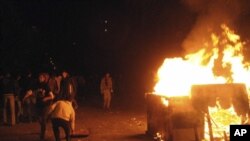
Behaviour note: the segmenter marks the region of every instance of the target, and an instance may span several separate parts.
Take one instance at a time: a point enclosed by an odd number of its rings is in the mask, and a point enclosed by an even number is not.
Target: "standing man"
[[[31,96],[35,96],[36,100],[35,107],[36,105],[36,111],[38,116],[38,120],[40,125],[40,139],[42,139],[42,141],[45,137],[46,127],[46,113],[47,113],[50,106],[51,105],[54,98],[54,94],[53,93],[49,88],[48,84],[46,81],[46,74],[44,73],[40,73],[38,78],[39,80],[37,85],[34,91],[30,90],[27,93],[24,98],[24,100],[30,97]]]
[[[72,99],[72,104],[75,110],[76,108],[77,110],[78,105],[76,99],[75,99],[77,91],[75,82],[74,81],[70,76],[68,72],[65,70],[63,71],[62,72],[62,78],[60,86],[59,99],[65,99],[67,97],[71,97]]]
[[[12,126],[16,124],[15,107],[15,98],[17,87],[15,82],[13,78],[12,78],[10,73],[6,73],[4,77],[1,82],[1,86],[0,86],[2,90],[3,98],[4,102],[3,109],[3,116],[4,124],[5,124]],[[9,102],[10,112],[10,122],[9,124],[8,123],[7,114],[8,108],[7,110],[8,105],[7,105]]]
[[[113,92],[113,86],[112,79],[110,75],[110,73],[106,73],[104,77],[102,78],[100,86],[100,90],[103,97],[103,109],[110,110],[111,96],[111,95]]]

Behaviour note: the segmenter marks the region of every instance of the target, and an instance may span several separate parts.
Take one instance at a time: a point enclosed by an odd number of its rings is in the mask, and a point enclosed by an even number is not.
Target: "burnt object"
[[[191,141],[200,141],[206,137],[204,137],[205,129],[205,118],[208,124],[210,141],[214,141],[216,140],[213,135],[213,131],[212,126],[213,123],[209,112],[208,107],[214,107],[220,105],[220,108],[227,109],[233,107],[237,115],[241,117],[247,117],[250,111],[249,106],[248,95],[247,90],[245,84],[237,83],[231,84],[217,84],[195,85],[192,86],[190,96],[174,97],[168,97],[155,94],[146,94],[147,108],[147,134],[154,137],[160,134],[162,139],[165,141],[176,141],[180,140]],[[168,100],[168,105],[164,105],[162,99]],[[228,137],[224,131],[224,140],[228,140]],[[244,124],[243,120],[241,123]]]
[[[208,106],[213,107],[217,106],[218,103],[223,109],[229,109],[232,105],[234,109],[238,116],[240,116],[248,114],[249,110],[249,102],[245,84],[237,83],[233,83],[231,84],[218,84],[198,85],[193,85],[191,89],[191,97],[193,105],[193,107],[197,110],[206,112],[208,107]]]
[[[166,97],[153,94],[147,94],[146,98],[147,100],[147,134],[154,137],[158,134],[160,134],[163,140],[167,141],[184,140],[189,141],[187,140],[198,141],[203,138],[204,132],[203,133],[204,126],[204,116],[203,114],[196,111],[192,106],[191,100],[188,96],[180,97]],[[164,98],[167,102],[168,100],[168,105],[164,105],[162,101]]]

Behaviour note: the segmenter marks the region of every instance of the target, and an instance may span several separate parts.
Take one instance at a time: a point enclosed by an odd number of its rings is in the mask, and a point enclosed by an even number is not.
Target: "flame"
[[[241,124],[241,117],[239,116],[237,116],[236,111],[235,113],[234,109],[232,105],[231,107],[227,109],[223,109],[219,107],[209,107],[210,119],[211,117],[213,133],[214,138],[224,138],[224,131],[228,137],[230,133],[230,130],[229,125],[232,124],[234,125]],[[204,125],[205,131],[205,139],[209,139],[209,131],[206,117],[205,119],[205,127]]]
[[[224,24],[221,25],[222,32],[221,34],[211,33],[210,40],[205,42],[203,47],[195,53],[189,54],[184,57],[173,58],[169,58],[165,59],[162,65],[159,69],[157,73],[158,80],[154,88],[154,94],[161,95],[167,97],[190,96],[191,90],[192,85],[209,84],[243,83],[246,86],[248,94],[250,90],[250,73],[249,66],[250,68],[250,63],[244,60],[243,50],[245,43],[240,40],[240,36],[234,33],[229,27]],[[229,124],[241,124],[241,117],[237,115],[232,107],[228,109],[223,109],[219,107],[209,107],[209,115],[212,120],[214,137],[222,137],[223,133],[229,134]],[[206,123],[206,117],[205,119],[205,133],[208,134],[208,127]],[[207,136],[205,134],[205,140],[209,140]],[[168,106],[168,102],[166,102],[166,106]]]
[[[229,27],[224,24],[221,25],[222,33],[219,35],[211,32],[210,41],[205,42],[203,47],[201,49],[194,53],[186,55],[184,58],[169,58],[165,59],[163,65],[159,69],[157,74],[158,80],[154,88],[156,94],[170,97],[173,96],[189,96],[190,94],[191,86],[197,84],[213,84],[236,83],[244,83],[249,91],[250,89],[250,77],[249,62],[244,62],[244,58],[243,53],[244,42],[240,42],[240,36],[234,33],[234,31],[230,30]]]

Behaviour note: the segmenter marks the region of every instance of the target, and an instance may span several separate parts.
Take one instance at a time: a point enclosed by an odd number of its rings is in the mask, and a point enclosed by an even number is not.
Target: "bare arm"
[[[55,99],[54,98],[54,95],[50,90],[49,95],[49,96],[44,97],[43,100],[45,102],[51,100]]]
[[[33,95],[33,91],[32,90],[28,90],[25,95],[23,99],[21,100],[24,101],[29,97]]]

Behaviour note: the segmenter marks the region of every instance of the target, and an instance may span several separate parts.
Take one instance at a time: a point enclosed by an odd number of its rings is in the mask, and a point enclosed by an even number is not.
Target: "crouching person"
[[[46,116],[51,119],[54,135],[56,141],[60,141],[60,132],[59,127],[62,127],[66,136],[66,141],[70,141],[70,135],[73,134],[75,126],[75,112],[72,105],[72,98],[66,97],[66,98],[59,100],[53,104],[51,106],[48,111],[48,115]]]

